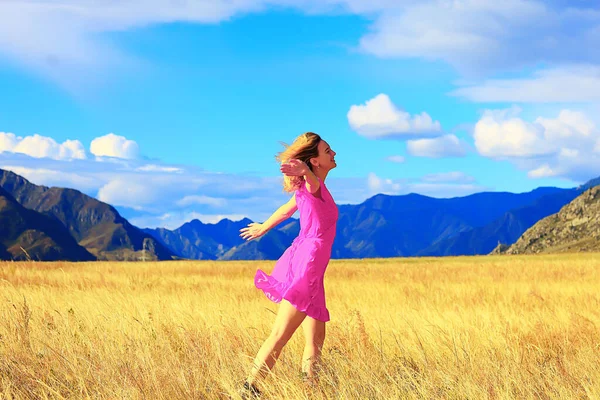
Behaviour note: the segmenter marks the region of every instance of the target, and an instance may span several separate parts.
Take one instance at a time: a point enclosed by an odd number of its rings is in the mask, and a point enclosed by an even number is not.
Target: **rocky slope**
[[[88,261],[95,260],[94,256],[76,242],[61,222],[50,216],[41,214],[35,211],[27,209],[17,202],[10,194],[0,187],[0,259],[7,260],[37,260],[50,261],[62,260],[69,261]]]
[[[600,185],[586,191],[564,207],[557,213],[541,220],[525,232],[518,241],[506,250],[505,254],[522,254],[568,252],[600,251]]]

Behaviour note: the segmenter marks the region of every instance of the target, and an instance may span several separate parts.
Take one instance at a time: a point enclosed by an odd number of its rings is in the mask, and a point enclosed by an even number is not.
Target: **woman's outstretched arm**
[[[320,183],[318,179],[314,173],[310,169],[305,162],[295,159],[290,160],[290,161],[282,163],[280,167],[281,172],[289,176],[302,176],[307,190],[312,194],[316,194],[320,187]]]
[[[263,235],[272,228],[293,215],[297,209],[295,194],[294,194],[289,201],[277,209],[267,220],[262,223],[251,223],[246,227],[240,230],[240,235],[243,239],[248,240],[255,239]]]

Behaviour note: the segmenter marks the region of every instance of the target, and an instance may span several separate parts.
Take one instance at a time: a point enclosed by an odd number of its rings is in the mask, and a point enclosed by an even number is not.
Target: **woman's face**
[[[334,156],[335,157],[336,153],[332,150],[327,142],[323,140],[321,140],[318,145],[317,149],[319,154],[318,157],[312,159],[315,167],[318,165],[320,169],[324,169],[325,171],[329,171],[337,166]]]

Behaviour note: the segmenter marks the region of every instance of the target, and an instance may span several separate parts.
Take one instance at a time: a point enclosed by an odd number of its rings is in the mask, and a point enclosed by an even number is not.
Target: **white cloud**
[[[500,2],[493,0],[468,0],[462,1],[431,0],[404,3],[402,9],[382,12],[369,33],[361,39],[361,46],[365,51],[383,57],[414,57],[432,60],[442,60],[467,73],[491,70],[512,69],[527,65],[535,66],[544,63],[600,63],[600,54],[588,50],[600,47],[600,36],[598,32],[600,17],[598,6],[588,3],[578,6],[571,3],[566,6],[531,0],[507,0]]]
[[[79,160],[86,159],[86,152],[82,143],[78,140],[66,140],[61,144],[57,142],[53,138],[37,134],[23,137],[17,136],[13,133],[0,132],[0,153],[18,153],[37,158],[49,158],[57,160]],[[97,157],[114,157],[124,159],[136,159],[139,155],[139,146],[135,141],[129,140],[124,137],[109,133],[109,134],[96,138],[91,143],[90,148],[90,152]],[[162,168],[163,171],[170,172],[178,172],[180,168],[169,166],[160,166],[149,164],[138,167],[140,171],[155,171]]]
[[[0,153],[5,152],[25,154],[37,158],[50,158],[59,160],[82,159],[86,158],[85,150],[81,142],[77,140],[67,140],[61,144],[57,143],[53,138],[43,136],[36,134],[31,136],[21,137],[11,133],[0,132]]]
[[[368,174],[367,181],[368,188],[371,194],[376,194],[380,193],[387,194],[395,194],[401,191],[402,186],[402,182],[393,180],[388,178],[382,178],[378,177],[375,173],[372,172]]]
[[[50,187],[54,186],[59,187],[72,187],[87,193],[96,189],[102,181],[93,176],[87,176],[67,171],[64,169],[32,168],[15,165],[0,165],[1,169],[11,171],[19,175],[36,184]]]
[[[450,182],[461,183],[469,183],[474,182],[474,178],[460,171],[450,171],[452,172],[447,172],[432,174],[428,174],[422,177],[421,181],[428,183]]]
[[[553,177],[557,175],[557,172],[552,169],[548,164],[544,164],[539,167],[529,171],[528,173],[528,177],[533,178],[544,178]]]
[[[374,173],[372,172],[368,174],[367,181],[367,185],[370,191],[375,192],[377,192],[381,190],[382,186],[382,180]]]
[[[163,166],[152,164],[147,164],[136,168],[137,171],[156,172],[167,172],[180,173],[184,171],[181,168],[169,166]]]
[[[2,167],[23,176],[35,184],[42,185],[74,188],[117,207],[125,216],[140,218],[144,217],[153,218],[166,214],[181,215],[192,212],[207,216],[224,215],[245,215],[251,218],[266,218],[290,197],[282,192],[281,177],[270,178],[209,172],[197,168],[156,163],[149,169],[143,160],[130,160],[111,158],[102,158],[66,161],[43,158],[38,159],[20,153],[3,153],[0,159]]]
[[[246,216],[239,214],[193,214],[193,218],[198,219],[205,223],[217,223],[223,219],[228,219],[234,221],[238,221],[242,219],[246,218]]]
[[[13,152],[14,147],[16,146],[18,142],[17,138],[15,134],[11,133],[0,132],[0,153],[5,152]]]
[[[124,31],[154,24],[179,22],[211,24],[226,21],[236,16],[271,9],[292,8],[311,15],[318,14],[344,13],[364,16],[375,22],[358,44],[363,51],[383,57],[416,57],[432,60],[443,60],[465,71],[567,62],[599,63],[598,52],[588,50],[600,47],[598,6],[592,2],[559,4],[532,0],[469,0],[459,1],[441,0],[405,1],[383,0],[238,0],[186,1],[156,0],[148,3],[141,0],[101,2],[90,0],[41,0],[37,1],[0,1],[0,51],[12,59],[65,85],[77,86],[104,74],[93,73],[104,68],[114,68],[137,62],[117,47],[102,33]],[[83,73],[86,79],[78,78]]]
[[[507,118],[499,113],[488,110],[476,124],[474,130],[474,135],[475,146],[480,154],[489,157],[497,158],[510,157],[525,157],[550,154],[555,150],[543,139],[543,127],[538,124],[533,124],[516,117]]]
[[[227,202],[226,199],[221,198],[217,198],[201,195],[188,195],[177,201],[176,204],[183,207],[192,205],[196,204],[209,205],[213,207],[221,207],[225,206]]]
[[[157,216],[149,215],[131,218],[130,222],[134,225],[141,228],[166,228],[172,230],[179,228],[184,224],[192,220],[197,219],[206,224],[208,223],[213,224],[217,223],[225,218],[234,221],[238,221],[247,217],[240,214],[205,214],[192,211],[192,212],[173,213],[173,212],[160,215]]]
[[[378,176],[374,173],[370,173],[367,178],[367,183],[372,195],[378,193],[393,195],[402,195],[412,193],[416,193],[428,196],[435,197],[444,198],[469,195],[488,189],[483,186],[475,184],[474,179],[461,172],[452,172],[448,174],[443,174],[427,175],[416,180],[398,179],[383,178]]]
[[[451,157],[462,157],[466,155],[466,151],[467,145],[456,136],[452,134],[448,134],[438,138],[429,139],[409,140],[407,143],[407,149],[408,153],[414,156],[434,158]]]
[[[489,79],[477,85],[463,87],[455,90],[450,94],[476,102],[496,102],[529,103],[574,102],[600,102],[600,66],[588,65],[575,65],[537,71],[529,78],[501,79]]]
[[[85,159],[86,155],[85,150],[81,142],[77,140],[66,140],[59,148],[59,159]]]
[[[100,157],[104,156],[109,157],[113,157],[127,159],[136,159],[139,155],[139,146],[135,141],[126,139],[125,137],[109,133],[109,134],[96,138],[91,143],[90,148],[90,152],[96,156]]]
[[[135,65],[137,61],[116,47],[111,40],[101,34],[105,32],[122,31],[158,23],[187,22],[213,23],[225,20],[239,13],[252,11],[262,8],[261,2],[241,0],[233,2],[226,0],[188,2],[164,0],[145,2],[140,0],[109,2],[99,2],[92,0],[42,0],[38,1],[0,1],[0,51],[19,63],[76,91],[78,86],[97,82],[103,74],[98,74],[97,70],[114,69]]]
[[[98,199],[112,205],[122,206],[140,210],[146,205],[154,203],[159,195],[159,190],[146,182],[121,178],[117,178],[112,180],[100,188],[98,192]]]
[[[570,110],[561,110],[557,119],[550,119],[541,117],[536,120],[545,130],[545,139],[562,146],[568,146],[572,140],[580,141],[585,140],[586,144],[591,144],[588,139],[592,139],[598,137],[595,125],[584,113]]]
[[[557,154],[561,149],[573,147],[584,148],[593,147],[598,137],[598,132],[593,122],[588,119],[583,113],[569,110],[562,110],[556,119],[538,118],[532,123],[526,121],[516,116],[510,116],[506,113],[487,110],[476,124],[474,131],[475,146],[481,155],[494,158],[531,157]]]
[[[483,186],[475,184],[461,183],[453,184],[455,183],[416,183],[410,186],[411,193],[417,193],[438,198],[444,198],[461,197],[480,192],[490,190]]]
[[[386,160],[387,160],[394,163],[404,163],[406,160],[404,156],[397,155],[393,155],[386,158]]]
[[[363,136],[374,139],[383,138],[402,139],[418,137],[439,136],[441,129],[440,123],[434,120],[425,112],[412,116],[408,113],[397,108],[386,94],[379,94],[362,105],[352,105],[347,114],[348,121],[352,129]]]
[[[570,179],[578,183],[600,175],[600,158],[594,150],[600,141],[600,130],[584,113],[570,110],[561,110],[556,118],[547,118],[539,117],[532,122],[528,122],[518,117],[518,112],[494,111],[487,110],[476,125],[474,131],[475,147],[480,154],[490,158],[510,160],[520,168],[528,171],[528,176],[532,178],[555,177]]]

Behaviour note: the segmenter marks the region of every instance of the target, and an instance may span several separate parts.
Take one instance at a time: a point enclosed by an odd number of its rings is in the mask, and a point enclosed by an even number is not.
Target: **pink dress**
[[[284,298],[300,311],[317,320],[326,322],[330,320],[329,312],[326,306],[324,284],[324,275],[331,256],[331,251],[336,232],[336,224],[338,216],[338,209],[324,182],[320,180],[319,198],[308,192],[304,184],[295,192],[297,205],[300,215],[300,233],[279,259],[270,275],[259,269],[256,273],[254,282],[256,287],[264,291],[265,295],[272,301],[278,303]]]

